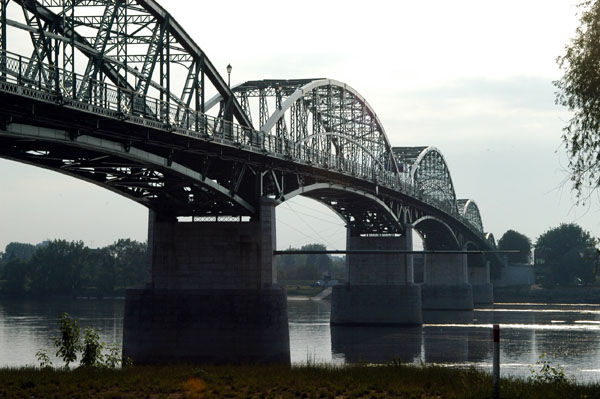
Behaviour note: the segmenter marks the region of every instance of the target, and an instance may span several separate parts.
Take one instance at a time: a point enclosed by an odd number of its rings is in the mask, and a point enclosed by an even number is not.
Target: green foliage
[[[114,266],[114,275],[117,283],[122,287],[129,287],[140,284],[145,278],[148,273],[149,256],[147,244],[128,239],[120,239],[106,248]]]
[[[4,263],[14,259],[28,260],[32,257],[36,250],[38,246],[26,243],[10,242],[6,247],[4,253],[1,254],[0,261]]]
[[[313,281],[321,279],[327,274],[334,279],[345,278],[345,261],[341,258],[323,254],[309,254],[307,255],[281,255],[276,258],[277,271],[279,280],[283,281],[292,280],[306,280]],[[326,250],[325,246],[321,244],[308,244],[299,248],[287,248],[290,250],[302,250],[311,251]]]
[[[24,294],[30,290],[31,283],[30,272],[30,264],[20,259],[13,259],[4,265],[3,277],[5,281],[4,289],[8,294],[20,295]]]
[[[587,199],[587,194],[600,185],[600,67],[600,4],[599,0],[583,2],[580,6],[582,10],[580,25],[575,32],[575,36],[565,48],[565,52],[563,56],[558,57],[557,61],[564,74],[560,80],[554,82],[557,89],[556,103],[566,107],[572,112],[572,116],[567,125],[563,130],[563,140],[570,158],[569,167],[574,188],[580,201]]]
[[[14,295],[27,296],[69,296],[92,295],[101,297],[114,294],[115,290],[140,284],[146,280],[149,262],[146,244],[130,240],[120,240],[109,246],[98,249],[89,249],[80,241],[70,242],[63,240],[54,240],[35,246],[25,244],[11,243],[7,248],[15,255],[2,265],[0,279],[5,280],[3,292]],[[23,257],[27,249],[36,248],[28,260]]]
[[[38,295],[60,294],[72,296],[78,295],[81,291],[83,287],[83,283],[82,276],[89,260],[89,249],[84,246],[83,242],[68,242],[64,240],[54,240],[44,247],[38,249],[30,260],[30,274],[32,278],[31,291]]]
[[[509,263],[521,263],[526,264],[530,263],[532,246],[531,240],[526,236],[514,230],[507,230],[498,242],[498,250],[517,250],[521,252],[517,254],[508,254],[507,256]]]
[[[99,336],[96,330],[90,327],[86,327],[84,334],[84,338],[81,363],[81,366],[88,367],[94,367],[99,366],[104,364],[104,360],[103,358],[102,351],[104,344],[99,341]]]
[[[109,345],[105,345],[108,351],[104,356],[104,362],[101,364],[105,367],[110,368],[116,368],[120,365],[124,366],[122,367],[132,366],[133,362],[131,358],[122,359],[121,349],[118,344],[111,344]]]
[[[40,365],[40,369],[52,368],[53,364],[49,357],[49,356],[46,350],[38,350],[36,353],[36,358],[38,361]]]
[[[117,367],[121,364],[124,366],[131,366],[134,362],[129,358],[122,361],[121,349],[119,345],[115,344],[108,345],[100,341],[98,331],[91,327],[85,327],[84,334],[83,344],[80,343],[80,329],[78,321],[69,317],[68,313],[63,313],[59,319],[59,327],[61,334],[59,337],[55,338],[54,343],[58,350],[56,356],[65,361],[65,368],[68,369],[70,364],[76,360],[78,352],[81,352],[81,359],[80,363],[81,367],[108,368],[112,369]],[[52,368],[52,364],[45,350],[40,350],[36,353],[36,357],[40,363],[40,368]],[[109,351],[105,354],[101,351],[105,348]]]
[[[560,284],[568,285],[580,280],[586,284],[594,282],[598,260],[596,246],[596,240],[586,231],[576,224],[561,224],[560,226],[549,230],[540,236],[535,245],[536,259],[536,273],[544,273],[544,283],[549,285]]]
[[[69,368],[69,364],[75,361],[77,357],[77,353],[80,349],[80,329],[78,321],[70,318],[67,313],[63,313],[59,320],[59,327],[61,335],[55,339],[55,345],[58,349],[56,356],[62,359],[66,364],[65,368]]]
[[[539,369],[531,367],[531,375],[527,381],[538,384],[544,383],[557,384],[563,384],[569,382],[564,372],[564,368],[560,365],[554,366],[546,359],[546,353],[539,355],[539,359],[536,363],[536,365]]]

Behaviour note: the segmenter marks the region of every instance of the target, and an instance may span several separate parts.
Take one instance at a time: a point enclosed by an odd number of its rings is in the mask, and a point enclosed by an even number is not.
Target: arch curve
[[[464,217],[471,226],[476,229],[479,233],[483,235],[484,233],[482,221],[479,209],[475,201],[471,199],[462,199],[457,201],[457,203],[459,210],[460,215]]]
[[[373,109],[363,96],[347,84],[331,79],[298,79],[294,80],[272,80],[250,81],[238,85],[232,89],[251,120],[257,121],[261,131],[265,136],[278,138],[277,146],[294,158],[305,160],[311,163],[324,164],[333,169],[381,182],[390,182],[390,176],[397,182],[400,176],[385,129]],[[210,108],[220,102],[222,96],[216,95],[206,103]],[[252,98],[258,99],[258,104],[249,105]]]
[[[440,219],[433,216],[424,216],[411,223],[417,231],[418,230],[423,239],[427,249],[460,249],[460,242],[454,231],[447,223]],[[445,227],[440,231],[439,226]]]
[[[338,215],[346,223],[348,228],[360,233],[373,234],[400,233],[403,229],[398,217],[386,203],[376,196],[362,190],[331,183],[317,183],[301,187],[285,194],[285,200],[301,195],[317,201],[325,205]]]

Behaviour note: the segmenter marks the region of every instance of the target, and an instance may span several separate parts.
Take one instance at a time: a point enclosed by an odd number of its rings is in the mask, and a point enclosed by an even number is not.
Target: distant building
[[[535,273],[533,264],[517,264],[509,263],[506,256],[504,259],[504,264],[500,271],[500,278],[493,281],[494,286],[501,287],[512,286],[531,285],[535,284]]]

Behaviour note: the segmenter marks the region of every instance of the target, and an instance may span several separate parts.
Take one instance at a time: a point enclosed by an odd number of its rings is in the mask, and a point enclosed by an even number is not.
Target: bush
[[[62,359],[66,363],[65,367],[68,368],[70,363],[76,360],[77,356],[77,352],[81,349],[79,342],[80,338],[80,329],[78,321],[71,319],[67,313],[63,313],[59,320],[59,326],[61,333],[60,337],[55,339],[55,345],[58,349],[56,356]]]
[[[546,353],[539,356],[539,360],[535,363],[539,367],[539,371],[532,367],[531,370],[532,375],[528,378],[529,382],[541,384],[542,383],[563,384],[568,382],[568,378],[566,376],[564,372],[564,368],[560,365],[554,366],[547,360],[545,360]]]
[[[88,326],[85,330],[85,334],[82,354],[81,365],[83,366],[92,367],[104,365],[102,351],[104,344],[99,341],[99,336],[96,330]]]
[[[69,317],[68,313],[63,313],[59,319],[60,337],[54,339],[55,346],[59,349],[55,355],[65,361],[65,368],[68,369],[70,363],[74,362],[77,358],[77,353],[80,352],[82,357],[80,363],[81,367],[92,367],[117,368],[122,362],[120,348],[117,344],[108,345],[100,341],[98,331],[91,327],[86,327],[84,334],[83,344],[80,344],[80,331],[79,322]],[[51,368],[52,364],[45,350],[40,350],[36,353],[36,357],[40,364],[40,368]],[[132,360],[128,358],[122,364],[128,366],[133,364]],[[104,348],[108,348],[108,353],[104,356],[102,352]]]

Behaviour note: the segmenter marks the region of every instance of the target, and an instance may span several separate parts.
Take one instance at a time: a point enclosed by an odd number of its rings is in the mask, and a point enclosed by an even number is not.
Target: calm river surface
[[[458,313],[439,312],[426,314],[424,327],[329,327],[330,306],[328,302],[299,299],[290,299],[288,303],[292,362],[299,363],[308,361],[342,363],[347,362],[367,362],[382,363],[397,359],[410,363],[433,363],[456,367],[472,366],[491,371],[492,347],[490,336],[491,324],[501,324],[501,371],[503,375],[529,377],[531,368],[544,352],[551,363],[564,366],[566,374],[580,381],[600,381],[600,305],[497,304],[488,308],[477,308],[474,312]],[[92,326],[100,330],[101,341],[121,344],[122,334],[123,300],[110,299],[106,300],[50,300],[44,301],[6,300],[0,301],[0,367],[12,367],[36,364],[35,353],[38,349],[46,349],[53,354],[53,337],[58,336],[57,319],[62,312],[67,312],[79,320],[82,326]]]

